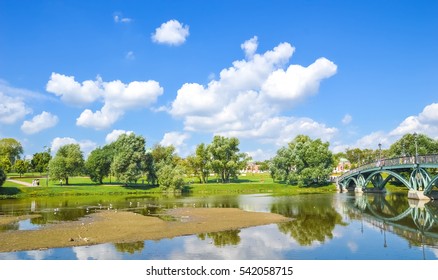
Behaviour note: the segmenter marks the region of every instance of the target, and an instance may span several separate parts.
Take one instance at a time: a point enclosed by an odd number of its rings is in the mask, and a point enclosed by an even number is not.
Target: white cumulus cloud
[[[12,97],[0,91],[0,123],[7,124],[12,124],[24,118],[27,114],[31,113],[31,109],[27,107],[23,100],[19,97]]]
[[[163,146],[171,146],[171,145],[175,147],[175,151],[179,154],[188,152],[187,151],[187,146],[185,142],[186,140],[190,138],[190,134],[186,133],[176,132],[169,132],[164,134],[163,139],[159,143]]]
[[[105,142],[108,144],[114,142],[118,139],[120,135],[127,134],[131,134],[135,132],[131,131],[121,130],[116,130],[116,129],[106,135]]]
[[[24,133],[29,134],[34,134],[46,129],[53,127],[58,123],[59,119],[57,116],[45,111],[42,112],[42,113],[33,117],[32,120],[28,121],[24,121],[21,127],[21,129]]]
[[[189,26],[183,24],[176,20],[170,20],[167,22],[163,23],[160,27],[156,28],[155,33],[152,34],[152,40],[157,43],[177,46],[183,44],[186,40],[189,35]]]
[[[246,59],[233,62],[231,67],[222,70],[217,80],[210,81],[206,86],[195,83],[186,83],[177,92],[177,97],[173,102],[169,112],[172,116],[183,119],[185,131],[201,131],[230,136],[253,138],[266,142],[272,142],[280,145],[300,133],[304,133],[328,140],[336,133],[337,129],[328,127],[308,118],[298,118],[282,116],[283,111],[290,109],[304,99],[317,93],[322,80],[330,77],[336,73],[337,67],[334,63],[325,58],[320,58],[310,65],[306,67],[298,65],[287,65],[294,52],[295,48],[288,43],[282,43],[272,49],[262,54],[256,53],[258,43],[256,36],[240,45],[245,53]]]
[[[70,144],[79,144],[80,148],[83,153],[85,158],[88,157],[89,153],[97,147],[96,143],[90,140],[83,140],[79,141],[73,138],[69,137],[57,137],[52,140],[51,145],[51,151],[54,155],[59,149],[59,148],[65,145]]]
[[[60,97],[66,103],[74,105],[84,105],[92,103],[99,100],[104,103],[103,107],[95,112],[89,109],[84,110],[78,118],[76,124],[79,126],[88,127],[96,129],[104,129],[109,127],[117,121],[127,110],[139,108],[146,108],[156,101],[158,97],[163,93],[163,89],[158,82],[152,80],[146,81],[134,81],[126,84],[118,80],[108,82],[104,82],[99,76],[95,81],[87,80],[81,83],[77,82],[73,76],[66,76],[61,74],[53,73],[47,85],[47,91],[51,92]]]

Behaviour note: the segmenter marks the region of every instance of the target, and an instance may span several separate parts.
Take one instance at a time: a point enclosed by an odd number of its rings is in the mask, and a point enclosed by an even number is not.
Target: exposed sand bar
[[[277,214],[267,213],[249,212],[238,209],[231,208],[178,208],[167,211],[167,214],[176,218],[176,221],[165,221],[155,217],[145,216],[129,212],[117,211],[105,211],[92,214],[78,221],[48,225],[36,230],[5,231],[0,233],[0,252],[30,250],[87,245],[106,243],[122,243],[146,240],[156,240],[179,236],[213,232],[242,228],[288,221],[290,219]],[[0,225],[3,219],[12,219],[9,217],[0,217]]]

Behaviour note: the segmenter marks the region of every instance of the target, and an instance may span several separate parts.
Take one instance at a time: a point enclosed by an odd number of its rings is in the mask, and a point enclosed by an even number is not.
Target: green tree
[[[245,168],[247,163],[251,159],[248,155],[244,153],[239,153],[239,141],[236,137],[228,138],[221,136],[215,136],[211,144],[207,148],[211,158],[211,167],[214,172],[218,175],[222,183],[230,182],[230,178],[235,178],[239,175],[239,171]]]
[[[0,187],[3,185],[6,180],[6,175],[4,171],[2,171],[4,170],[0,168]]]
[[[133,134],[122,134],[116,141],[112,143],[114,150],[114,155],[111,166],[111,172],[115,175],[116,179],[125,184],[134,183],[141,177],[143,172],[147,170],[146,166],[146,160],[145,145],[146,141],[143,136],[138,136],[132,133]]]
[[[153,148],[151,153],[153,160],[154,171],[157,177],[160,187],[164,190],[177,190],[181,189],[184,185],[184,175],[185,171],[183,166],[183,162],[179,156],[175,152],[175,147],[171,145],[169,146],[164,146],[159,144],[155,144]]]
[[[36,153],[33,156],[31,162],[31,168],[36,172],[42,173],[47,171],[49,163],[52,158],[50,152],[50,150],[48,150],[48,151]]]
[[[277,155],[272,159],[271,170],[271,174],[273,174],[274,178],[291,183],[298,183],[299,186],[306,186],[314,184],[324,184],[332,171],[333,165],[333,156],[329,149],[329,142],[323,142],[319,139],[313,140],[308,136],[302,135],[298,135],[294,140],[289,143],[287,147],[280,148],[277,152]]]
[[[0,156],[0,169],[1,169],[5,172],[7,173],[11,171],[12,165],[10,159],[6,156]]]
[[[87,173],[92,181],[102,184],[103,182],[103,178],[110,175],[111,167],[112,160],[114,156],[114,153],[112,148],[113,146],[107,145],[101,148],[97,148],[91,152],[87,159],[85,163],[85,168]]]
[[[204,143],[200,143],[196,148],[195,154],[187,157],[186,160],[186,165],[189,173],[199,178],[199,183],[207,183],[208,179],[208,176],[210,172],[210,158],[209,153],[207,147]]]
[[[69,183],[69,177],[78,175],[82,173],[84,168],[84,161],[82,152],[78,144],[68,144],[59,148],[54,158],[50,160],[49,165],[49,173],[52,180],[64,180],[67,186]]]
[[[181,190],[185,183],[184,178],[184,170],[181,165],[165,164],[167,165],[162,166],[157,173],[159,179],[160,187],[164,190]]]
[[[389,149],[388,154],[389,157],[414,156],[416,154],[415,141],[415,134],[406,134],[401,138],[392,144]],[[416,135],[418,155],[434,154],[438,154],[438,141],[433,139],[428,136],[424,134],[420,134]]]
[[[14,165],[16,160],[19,159],[21,154],[23,154],[23,149],[21,143],[15,139],[11,138],[2,138],[4,139],[0,139],[0,157],[7,157],[12,165]]]
[[[15,172],[16,172],[21,176],[28,171],[29,167],[29,165],[28,161],[19,159],[15,161],[14,168]]]

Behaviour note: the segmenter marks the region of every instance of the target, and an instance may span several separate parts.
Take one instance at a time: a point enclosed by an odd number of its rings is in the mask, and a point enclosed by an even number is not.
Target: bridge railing
[[[410,165],[419,164],[438,164],[438,154],[434,154],[432,155],[422,155],[417,156],[417,161],[415,156],[408,156],[385,159],[378,160],[358,167],[345,173],[338,177],[338,181],[343,179],[351,174],[359,172],[363,170],[369,169],[377,167],[392,166]]]

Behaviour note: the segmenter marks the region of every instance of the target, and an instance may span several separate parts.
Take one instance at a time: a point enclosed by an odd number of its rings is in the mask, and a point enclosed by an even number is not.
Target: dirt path
[[[32,184],[25,182],[17,180],[11,179],[7,179],[7,181],[15,183],[21,185],[29,187],[32,187]]]
[[[247,212],[239,209],[221,208],[178,208],[167,211],[167,214],[175,218],[175,221],[165,221],[156,217],[145,216],[131,212],[115,211],[105,211],[92,214],[78,221],[55,224],[49,225],[37,230],[5,231],[0,233],[0,252],[4,252],[78,246],[106,243],[123,243],[148,240],[156,240],[186,235],[215,232],[289,221],[290,219],[280,215],[269,213]],[[0,217],[0,219],[7,219],[11,217]]]

